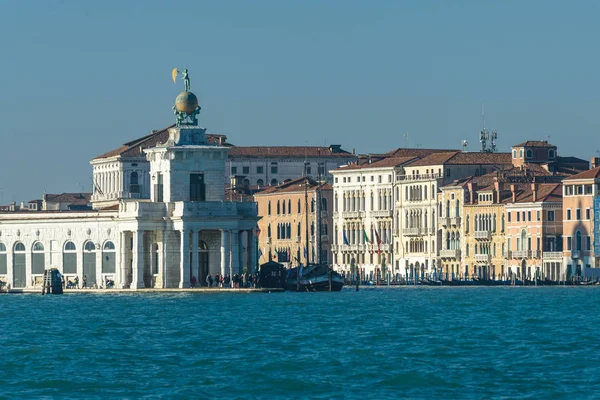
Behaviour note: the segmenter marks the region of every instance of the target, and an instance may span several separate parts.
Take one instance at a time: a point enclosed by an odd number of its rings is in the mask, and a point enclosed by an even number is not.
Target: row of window
[[[290,199],[286,200],[277,200],[276,211],[276,215],[288,215],[292,214],[292,204]],[[321,211],[327,211],[327,199],[323,197],[321,200]],[[300,198],[297,201],[297,213],[300,214],[302,213],[302,204]],[[269,199],[267,206],[267,215],[272,215],[271,201]],[[311,202],[311,212],[315,212],[315,199],[313,198]]]
[[[278,162],[271,162],[270,169],[270,174],[278,174]],[[319,163],[318,169],[318,173],[325,176],[325,167],[324,163]],[[241,173],[246,175],[250,174],[250,166],[241,166]],[[256,166],[255,170],[257,174],[264,174],[264,166]],[[239,170],[238,166],[231,166],[231,175],[237,175]],[[306,174],[311,176],[312,172],[312,168],[309,162],[306,166]]]
[[[564,188],[564,193],[566,196],[579,195],[592,195],[593,193],[593,185],[565,185]]]
[[[356,176],[356,177],[355,181],[358,183],[362,182],[366,182],[366,176]],[[352,181],[352,177],[342,177],[342,182],[345,183],[351,183]],[[377,179],[377,183],[383,183],[383,176],[378,174]],[[390,174],[391,175],[387,175],[387,182],[390,183],[392,182],[392,175]],[[371,174],[370,178],[370,182],[375,182],[375,176]],[[335,178],[335,183],[338,183],[338,177]]]
[[[525,158],[529,159],[533,158],[533,150],[531,149],[527,149],[525,153]],[[554,159],[556,154],[554,149],[549,149],[548,152],[548,159]],[[513,148],[513,158],[517,160],[517,150]],[[519,158],[523,158],[523,149],[520,149],[518,153],[519,154]]]

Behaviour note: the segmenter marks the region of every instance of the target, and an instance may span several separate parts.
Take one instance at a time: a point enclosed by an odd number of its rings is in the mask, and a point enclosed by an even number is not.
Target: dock
[[[62,294],[117,294],[140,293],[211,293],[260,293],[283,292],[284,288],[151,288],[129,289],[122,289],[116,288],[104,289],[85,288],[81,289],[65,289]],[[40,288],[12,288],[7,291],[8,294],[40,294]]]

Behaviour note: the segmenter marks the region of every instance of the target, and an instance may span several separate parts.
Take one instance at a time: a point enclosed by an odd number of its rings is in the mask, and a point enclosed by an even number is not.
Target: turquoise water
[[[0,337],[1,349],[0,398],[281,398],[340,398],[349,399],[374,398],[600,398],[596,385],[600,382],[600,343],[598,333],[600,318],[600,287],[503,287],[427,288],[364,288],[358,293],[346,288],[341,293],[189,294],[77,294],[57,296],[21,295],[0,295]]]

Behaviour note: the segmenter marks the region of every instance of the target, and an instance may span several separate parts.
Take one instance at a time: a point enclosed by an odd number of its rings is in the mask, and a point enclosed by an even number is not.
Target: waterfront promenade
[[[63,294],[79,294],[83,293],[96,294],[111,294],[142,293],[260,293],[283,292],[285,289],[275,288],[214,288],[203,287],[199,288],[155,288],[133,289],[99,289],[92,288],[68,289],[64,289]],[[25,293],[32,294],[41,294],[41,288],[15,288],[8,290],[7,294],[21,294]]]

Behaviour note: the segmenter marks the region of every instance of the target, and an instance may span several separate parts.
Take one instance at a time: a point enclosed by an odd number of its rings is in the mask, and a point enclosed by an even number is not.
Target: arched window
[[[503,233],[505,230],[505,214],[502,214],[501,221],[501,232]]]
[[[282,214],[285,215],[286,213],[286,202],[287,201],[283,200],[282,205]]]
[[[300,199],[298,199],[297,206],[297,213],[300,214],[301,212],[301,203]],[[337,199],[337,194],[336,196],[336,201]]]
[[[468,214],[466,217],[465,231],[468,233],[470,228],[470,217]]]
[[[259,189],[263,187],[264,186],[264,182],[263,179],[258,179],[257,182],[257,186]]]
[[[102,273],[115,273],[116,269],[116,251],[114,243],[112,241],[108,241],[104,243],[102,255]],[[154,275],[158,273],[158,244],[153,244],[157,247],[153,247],[153,266],[156,272],[153,271]]]
[[[327,199],[323,197],[321,200],[322,206],[322,211],[327,211]]]
[[[548,150],[548,158],[550,159],[554,159],[555,157],[555,151],[553,149],[549,149],[551,150]]]
[[[527,149],[526,152],[526,158],[530,159],[531,158],[533,157],[533,151],[531,149]]]
[[[135,172],[131,172],[130,177],[129,193],[138,194],[140,193],[140,188],[139,184],[138,173],[134,171]]]
[[[277,214],[278,216],[281,212],[281,207],[279,199],[277,202]]]
[[[581,251],[582,249],[582,235],[580,231],[577,231],[576,236],[576,249],[577,251]]]
[[[288,214],[291,214],[292,213],[291,200],[288,200]]]
[[[272,225],[268,224],[267,231],[267,237],[270,238],[271,238],[271,226]]]
[[[271,202],[269,199],[268,204],[268,211],[267,209],[268,215],[271,215]]]
[[[243,181],[244,187],[249,187],[250,185],[250,180],[248,179],[244,179]]]
[[[32,248],[32,274],[43,274],[45,269],[45,262],[44,247],[41,242],[35,242]]]
[[[526,245],[526,231],[523,229],[521,232],[521,245],[522,249],[520,250],[527,250]]]
[[[455,202],[455,217],[459,217],[460,215],[460,206],[458,198]]]
[[[272,187],[273,186],[277,186],[278,182],[277,179],[272,179],[270,183]]]
[[[76,263],[77,257],[75,244],[71,241],[67,241],[64,245],[63,252],[63,274],[73,274],[77,273],[77,267]]]
[[[8,272],[7,263],[7,255],[6,246],[2,243],[0,243],[0,274],[4,274],[5,276]]]

